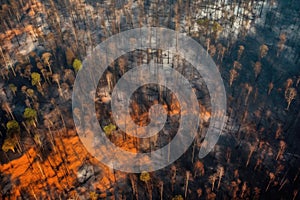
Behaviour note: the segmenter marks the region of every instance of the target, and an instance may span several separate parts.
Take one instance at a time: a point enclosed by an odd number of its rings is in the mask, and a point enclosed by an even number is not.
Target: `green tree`
[[[16,151],[14,149],[17,144],[17,142],[15,139],[11,138],[8,138],[4,140],[4,142],[2,146],[2,150],[6,153],[10,150],[14,152]]]
[[[140,176],[140,180],[144,182],[146,182],[150,180],[151,178],[149,173],[147,172],[142,172]]]
[[[26,108],[23,114],[23,118],[25,119],[27,124],[30,126],[32,126],[32,124],[35,128],[36,127],[37,113],[35,110],[30,108]]]
[[[39,73],[35,72],[34,71],[31,75],[31,81],[32,85],[36,86],[39,85],[40,85],[41,77]]]
[[[41,80],[41,75],[39,73],[35,72],[34,71],[31,75],[31,81],[32,85],[36,86],[38,90],[42,95],[44,94],[42,89]]]
[[[73,67],[76,73],[82,68],[82,63],[79,59],[75,59],[73,63]]]
[[[147,172],[142,172],[140,176],[140,180],[144,182],[145,182],[149,196],[149,199],[152,200],[152,189],[150,184],[149,183],[149,182],[151,178],[149,173]]]
[[[183,200],[183,197],[180,195],[176,195],[176,196],[171,199],[173,200]]]
[[[11,137],[15,135],[19,135],[20,131],[20,127],[17,121],[13,120],[12,120],[8,122],[7,123],[6,125],[7,129],[7,133],[8,137]]]
[[[106,136],[110,136],[112,132],[116,130],[116,126],[114,124],[110,123],[110,124],[104,127],[103,129],[106,135]]]

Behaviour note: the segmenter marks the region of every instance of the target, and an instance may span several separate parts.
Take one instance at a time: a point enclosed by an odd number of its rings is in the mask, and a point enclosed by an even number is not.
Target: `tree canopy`
[[[103,129],[106,135],[109,136],[112,132],[116,130],[116,126],[114,124],[110,123],[110,124],[104,127]]]
[[[146,182],[150,180],[151,178],[149,173],[147,172],[142,172],[140,176],[140,180],[144,182]]]
[[[16,151],[14,149],[17,143],[17,141],[13,138],[7,138],[6,140],[5,138],[3,145],[2,144],[2,149],[4,152],[8,152],[10,150],[14,152]]]
[[[35,72],[34,71],[31,75],[31,81],[32,85],[36,85],[40,83],[41,79],[41,77],[39,73]]]
[[[17,121],[13,120],[12,120],[8,122],[7,122],[6,126],[7,128],[7,132],[8,136],[11,136],[15,134],[19,134],[20,132],[20,127]]]
[[[76,72],[78,72],[82,67],[82,63],[79,59],[75,59],[73,63],[73,67]]]
[[[183,197],[180,195],[176,195],[176,196],[171,199],[173,200],[183,200]]]
[[[34,109],[30,108],[26,108],[23,114],[23,117],[29,125],[35,125],[35,121],[37,117],[37,113]]]

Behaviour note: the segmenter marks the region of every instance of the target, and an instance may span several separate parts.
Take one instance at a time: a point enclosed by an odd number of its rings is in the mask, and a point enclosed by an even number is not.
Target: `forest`
[[[203,199],[207,200],[230,199],[252,199],[293,200],[300,199],[300,3],[295,0],[97,0],[1,0],[0,15],[0,151],[0,199],[112,199],[120,200],[167,199],[174,200]],[[144,64],[155,63],[171,66],[191,82],[199,104],[200,116],[199,128],[192,144],[178,160],[160,170],[137,173],[129,173],[114,169],[103,164],[86,149],[78,135],[74,120],[82,118],[88,131],[90,116],[81,116],[79,107],[72,107],[73,87],[77,76],[85,66],[84,60],[98,44],[121,32],[141,27],[163,27],[185,34],[203,46],[218,68],[225,87],[227,98],[226,122],[218,142],[207,156],[200,159],[198,155],[211,120],[212,104],[208,89],[202,76],[185,58],[172,54],[171,50],[152,48],[144,50],[139,49],[126,53],[110,63],[97,85],[97,90],[94,99],[97,119],[107,138],[118,147],[129,152],[149,152],[162,148],[174,138],[180,126],[180,119],[184,114],[175,95],[169,88],[152,84],[144,85],[135,91],[130,100],[130,115],[135,124],[142,126],[149,124],[149,112],[154,104],[162,104],[168,114],[164,128],[149,139],[140,138],[127,134],[118,127],[111,110],[112,92],[118,81],[129,71]]]

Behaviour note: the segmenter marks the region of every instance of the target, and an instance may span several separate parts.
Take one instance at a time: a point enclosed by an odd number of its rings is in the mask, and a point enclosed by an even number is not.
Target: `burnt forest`
[[[300,198],[300,0],[66,0],[0,0],[0,197],[4,200],[76,199],[144,200],[295,200]],[[214,102],[204,74],[199,72],[188,59],[175,53],[170,49],[157,48],[155,38],[149,38],[152,47],[131,50],[112,60],[108,54],[100,54],[98,63],[108,63],[99,81],[90,78],[80,85],[80,90],[92,99],[93,106],[88,101],[79,106],[74,103],[73,98],[84,100],[84,95],[73,97],[77,78],[87,67],[88,59],[95,54],[97,46],[124,32],[147,27],[160,27],[171,30],[201,45],[204,54],[213,61],[223,83],[226,94],[226,108],[222,116],[225,120],[217,142],[205,157],[198,157],[201,147],[207,146],[206,134],[213,121]],[[83,131],[88,134],[101,135],[124,152],[148,154],[149,159],[139,160],[141,165],[148,163],[153,152],[165,147],[168,156],[184,146],[184,142],[175,144],[170,148],[167,144],[176,139],[176,133],[182,128],[181,119],[190,114],[181,107],[181,99],[168,87],[158,84],[145,84],[137,88],[128,99],[129,119],[120,120],[123,111],[117,110],[118,115],[113,114],[112,104],[115,98],[122,99],[126,91],[120,91],[114,96],[114,87],[122,88],[122,77],[149,64],[149,71],[140,69],[134,78],[141,81],[153,78],[152,71],[158,70],[157,66],[174,70],[187,80],[196,98],[199,120],[191,145],[179,157],[160,169],[133,172],[102,163],[87,147],[79,132]],[[126,133],[119,124],[125,124],[125,130],[130,129],[127,121],[131,120],[136,127],[144,127],[153,122],[156,114],[155,105],[160,105],[166,115],[166,119],[158,118],[157,122],[166,121],[155,135],[145,138]],[[97,125],[103,132],[94,133],[91,115],[83,115],[81,110],[89,112],[89,107],[94,108]],[[106,158],[114,160],[114,156],[104,144],[98,148],[108,152]],[[91,93],[86,89],[90,83],[96,85],[96,93]],[[125,156],[117,155],[118,159],[127,163],[134,161]],[[163,35],[164,38],[177,41],[173,35]],[[139,38],[130,38],[131,44],[136,44]],[[119,49],[121,43],[109,48]],[[85,136],[90,143],[98,142]],[[77,122],[85,129],[77,128]],[[180,80],[177,76],[171,79]]]

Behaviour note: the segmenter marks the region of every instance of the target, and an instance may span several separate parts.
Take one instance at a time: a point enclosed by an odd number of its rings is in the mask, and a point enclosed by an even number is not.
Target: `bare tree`
[[[259,59],[260,57],[260,59],[265,57],[267,54],[269,49],[267,45],[263,44],[262,46],[261,44],[259,51],[260,49]]]
[[[257,61],[254,65],[255,78],[256,80],[261,72],[261,66],[262,66],[261,62]]]
[[[241,60],[240,59],[244,51],[245,47],[242,45],[240,45],[239,48],[238,52],[238,56],[237,60]]]
[[[232,85],[234,80],[238,77],[238,73],[235,69],[231,69],[230,72],[230,78],[229,82],[230,88]]]
[[[246,168],[248,166],[252,155],[256,148],[255,145],[250,145],[250,151],[248,155],[247,163],[246,164]]]
[[[282,140],[281,140],[279,145],[279,149],[277,154],[276,159],[277,160],[282,156],[286,148],[286,143]]]
[[[218,175],[219,177],[217,190],[218,188],[219,190],[221,182],[222,178],[224,175],[224,168],[221,166],[219,166],[217,170]]]
[[[275,179],[276,178],[274,173],[270,172],[269,175],[269,181],[267,187],[265,191],[269,191],[268,190],[270,186],[272,182],[273,183]]]
[[[214,174],[209,177],[209,181],[211,184],[212,185],[211,189],[213,192],[215,184],[215,183],[218,177],[218,174]]]
[[[295,88],[288,88],[285,92],[285,98],[288,104],[286,110],[289,110],[290,105],[292,101],[293,100],[294,100],[297,95],[297,92]]]
[[[274,86],[274,85],[271,81],[268,85],[268,94],[269,96],[271,92]]]
[[[286,40],[287,40],[286,35],[285,33],[281,33],[279,37],[280,40],[277,45],[278,49],[277,50],[277,58],[279,56],[282,51],[283,51]]]

